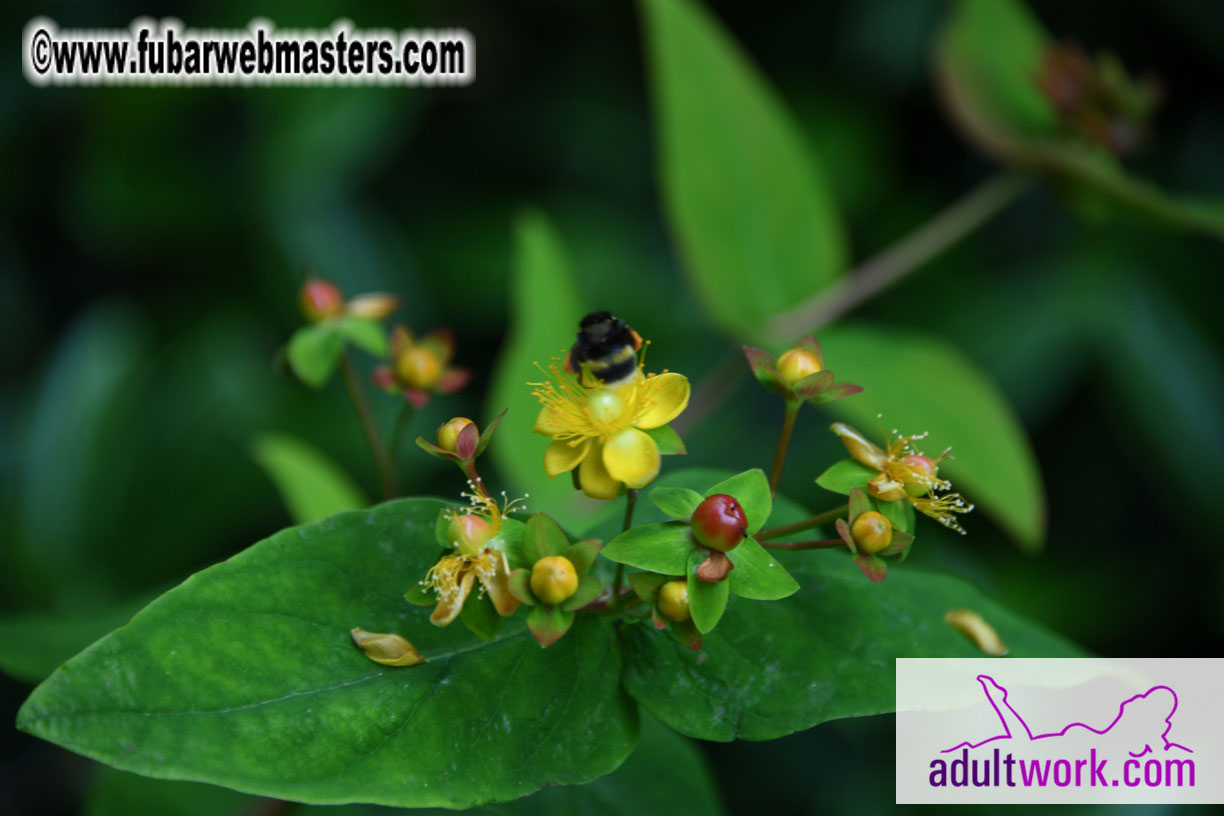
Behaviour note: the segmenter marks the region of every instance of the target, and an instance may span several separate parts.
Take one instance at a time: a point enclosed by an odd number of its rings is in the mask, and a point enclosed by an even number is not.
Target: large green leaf
[[[572,341],[584,311],[560,237],[545,216],[535,212],[521,215],[515,223],[515,249],[511,301],[510,337],[498,360],[487,405],[490,416],[509,409],[489,448],[494,463],[515,490],[530,493],[530,506],[544,508],[566,528],[579,529],[577,522],[589,513],[593,502],[575,491],[568,473],[550,481],[543,468],[543,456],[550,439],[531,432],[541,406],[527,383],[541,381],[546,375],[535,366],[537,362],[547,367],[550,357],[560,357]]]
[[[969,139],[987,152],[1007,162],[1040,169],[1071,182],[1082,204],[1086,194],[1094,198],[1092,212],[1100,212],[1099,204],[1113,203],[1168,227],[1200,231],[1224,240],[1224,213],[1188,199],[1170,196],[1149,182],[1129,175],[1111,154],[1063,133],[1055,110],[1038,85],[1044,53],[1055,42],[1020,0],[957,0],[945,22],[935,47],[936,76],[947,111]]]
[[[690,741],[648,716],[642,717],[641,734],[633,754],[615,772],[582,786],[549,786],[525,798],[494,807],[477,807],[466,812],[510,816],[671,816],[676,813],[722,814],[722,809],[713,778],[701,751]],[[88,816],[239,816],[255,813],[257,799],[209,785],[153,779],[103,768],[88,792],[84,812]],[[319,807],[299,805],[288,809],[289,816],[387,816],[393,812],[379,806],[361,805]],[[431,809],[413,811],[418,814],[442,814],[448,811]]]
[[[323,453],[305,441],[291,435],[276,433],[262,433],[254,439],[251,446],[253,457],[273,481],[294,523],[315,521],[340,512],[364,507],[369,503],[353,479]]]
[[[733,597],[717,627],[704,637],[703,652],[694,653],[669,633],[644,625],[625,627],[625,687],[647,710],[680,732],[705,740],[772,739],[830,720],[893,711],[895,697],[894,662],[897,657],[981,657],[979,649],[943,619],[949,610],[969,607],[994,627],[1015,657],[1070,657],[1083,655],[1075,646],[1010,612],[962,579],[921,571],[907,564],[890,570],[883,584],[868,581],[845,551],[775,552],[803,589],[784,601],[760,602]],[[807,511],[779,495],[770,524],[785,524],[807,517]],[[661,479],[664,484],[700,483],[718,475],[707,471],[685,471]]]
[[[542,651],[516,618],[486,645],[457,625],[442,630],[428,623],[429,609],[407,605],[402,595],[438,557],[433,528],[443,502],[409,498],[284,531],[193,577],[151,604],[128,624],[77,656],[36,689],[17,715],[19,728],[116,767],[156,777],[212,782],[242,791],[315,803],[362,801],[401,806],[466,806],[524,795],[548,783],[583,783],[614,770],[633,748],[637,711],[619,688],[619,653],[609,624],[585,617],[558,643]],[[430,662],[406,669],[373,664],[352,644],[348,631],[355,626],[409,637]]]
[[[719,325],[745,339],[753,339],[772,316],[820,290],[843,274],[847,258],[842,223],[821,171],[785,106],[724,30],[700,5],[690,0],[644,0],[639,4],[645,21],[659,151],[659,174],[672,232],[682,252],[688,274],[703,305]]]
[[[840,374],[864,387],[863,394],[828,405],[829,410],[850,422],[871,439],[883,444],[885,431],[897,429],[906,435],[929,431],[930,436],[920,444],[929,455],[940,454],[949,444],[955,457],[940,469],[970,501],[994,518],[1026,551],[1042,547],[1045,528],[1045,504],[1037,463],[1022,426],[996,386],[957,349],[929,335],[907,330],[852,323],[824,329],[820,338],[831,366]],[[973,524],[972,514],[965,523]]]

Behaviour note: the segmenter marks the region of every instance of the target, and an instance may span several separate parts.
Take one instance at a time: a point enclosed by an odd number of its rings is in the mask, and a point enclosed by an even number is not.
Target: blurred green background
[[[7,650],[0,704],[14,714],[38,672],[24,666],[18,636],[41,622],[65,638],[63,619],[122,621],[147,598],[289,523],[284,508],[248,450],[256,432],[283,431],[312,441],[377,495],[370,459],[339,383],[312,393],[276,364],[278,350],[299,322],[294,294],[307,265],[351,294],[384,289],[402,294],[401,319],[420,331],[450,325],[474,385],[423,410],[412,430],[424,434],[451,415],[490,416],[483,397],[508,328],[515,216],[531,207],[550,217],[563,237],[589,307],[612,309],[653,340],[653,366],[684,371],[698,384],[736,344],[715,331],[689,291],[662,210],[638,8],[628,2],[278,2],[257,10],[280,27],[322,27],[343,16],[364,27],[462,26],[474,34],[478,80],[463,89],[375,88],[31,88],[16,69],[18,30],[34,15],[48,15],[63,28],[122,27],[139,15],[174,15],[194,27],[242,28],[254,14],[243,4],[111,3],[6,5],[10,70],[0,80],[5,219],[0,224],[0,651]],[[1224,582],[1216,472],[1224,458],[1220,244],[1210,238],[1080,218],[1049,188],[1037,188],[975,235],[855,314],[933,333],[961,349],[996,381],[1021,419],[1037,454],[1049,508],[1045,552],[1025,556],[979,513],[963,540],[925,524],[912,561],[966,575],[1010,606],[1103,656],[1218,656],[1224,643]],[[850,0],[769,10],[724,1],[707,4],[778,91],[823,163],[858,260],[883,249],[993,172],[951,125],[934,97],[929,62],[941,1]],[[1151,143],[1130,165],[1163,186],[1201,195],[1224,192],[1224,15],[1215,2],[1038,2],[1030,5],[1050,30],[1159,75],[1166,94]],[[704,746],[728,812],[868,812],[892,808],[892,720],[883,717],[828,725],[772,743]],[[11,730],[0,732],[0,813],[178,812],[175,797],[124,800],[90,762]],[[687,432],[690,465],[768,466],[781,406],[744,376],[726,404]],[[458,472],[406,445],[399,458],[406,492],[452,495],[462,487]],[[828,463],[840,450],[816,410],[801,417],[792,451]],[[791,463],[782,491],[816,503],[809,470]],[[242,812],[250,803],[237,796],[201,812]],[[386,429],[399,405],[374,394]]]

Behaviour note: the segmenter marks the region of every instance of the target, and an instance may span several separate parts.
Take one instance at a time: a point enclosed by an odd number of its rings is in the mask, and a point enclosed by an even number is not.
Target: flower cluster
[[[975,509],[959,493],[951,492],[951,482],[938,476],[939,464],[951,458],[949,448],[935,458],[928,457],[913,444],[925,438],[927,433],[901,437],[894,429],[884,450],[848,425],[839,422],[832,425],[831,429],[841,440],[855,461],[877,472],[866,484],[866,489],[872,496],[887,502],[907,500],[920,512],[934,519],[946,527],[962,534],[966,532],[955,517]]]

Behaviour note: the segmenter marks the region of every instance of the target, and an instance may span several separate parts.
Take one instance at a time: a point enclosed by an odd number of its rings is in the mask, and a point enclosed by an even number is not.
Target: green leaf
[[[493,639],[502,626],[504,620],[497,612],[491,600],[486,595],[479,597],[469,597],[462,609],[460,615],[461,622],[474,634],[483,641],[487,642]]]
[[[140,816],[144,814],[158,814],[162,816],[239,816],[251,812],[256,800],[246,795],[214,786],[148,778],[107,768],[100,768],[86,795],[82,811],[85,816]]]
[[[661,455],[682,455],[687,453],[685,445],[678,433],[669,425],[656,428],[642,430],[657,443]]]
[[[985,138],[1010,144],[1013,140],[1049,137],[1058,133],[1059,125],[1055,111],[1038,86],[1043,53],[1051,39],[1021,1],[1015,0],[960,0],[953,4],[953,9],[941,32],[936,51],[938,77],[954,116]]]
[[[695,572],[706,556],[700,552],[693,552],[689,557],[686,572],[687,584],[692,621],[703,635],[709,633],[718,623],[727,607],[730,587],[729,579],[707,584],[697,578]]]
[[[644,0],[639,5],[645,23],[655,120],[658,124],[659,175],[672,234],[680,247],[690,280],[704,308],[723,329],[743,338],[755,338],[768,319],[837,280],[846,268],[846,243],[841,221],[819,165],[782,102],[724,30],[702,6],[690,0]]]
[[[575,618],[574,613],[557,606],[538,605],[531,608],[527,616],[527,625],[541,647],[547,648],[562,638],[570,630]]]
[[[524,798],[492,808],[468,811],[474,813],[496,813],[508,816],[650,816],[689,812],[715,815],[723,813],[712,774],[700,749],[691,741],[646,715],[641,722],[641,732],[636,749],[616,772],[581,786],[552,785]],[[88,791],[84,809],[85,816],[244,816],[259,807],[257,799],[210,785],[147,778],[102,767]],[[384,810],[362,805],[321,807],[298,806],[288,811],[293,816],[383,816]]]
[[[381,322],[365,318],[348,316],[342,319],[339,324],[340,330],[347,341],[376,357],[385,357],[389,352],[389,346],[388,335]]]
[[[293,522],[304,523],[317,520],[339,512],[367,506],[369,502],[352,478],[318,449],[303,440],[287,434],[262,433],[251,442],[252,456],[276,486]]]
[[[547,507],[550,514],[569,530],[580,531],[580,522],[597,505],[574,489],[568,473],[550,481],[543,468],[544,451],[551,440],[532,431],[541,406],[527,382],[539,382],[546,376],[534,365],[537,361],[546,367],[550,356],[558,356],[573,342],[580,319],[585,314],[567,254],[552,223],[538,211],[521,214],[514,223],[514,259],[510,291],[511,318],[508,339],[497,362],[486,407],[490,413],[509,409],[489,450],[496,468],[514,485],[514,494],[529,493],[534,506]]]
[[[585,577],[597,558],[602,545],[600,541],[593,539],[588,539],[571,544],[565,551],[564,555],[573,565],[579,577]]]
[[[562,604],[563,611],[575,611],[593,602],[603,593],[604,589],[602,582],[596,577],[592,575],[588,575],[582,578],[574,595]]]
[[[686,521],[690,519],[693,513],[703,500],[703,495],[687,488],[675,488],[665,487],[652,490],[649,496],[650,500],[661,510],[669,516],[677,520]]]
[[[850,491],[855,488],[865,489],[867,482],[879,472],[852,459],[844,459],[833,464],[816,479],[816,483],[821,487],[832,492],[844,495],[849,495]]]
[[[643,625],[623,629],[626,647],[625,688],[653,715],[686,735],[708,740],[773,739],[833,719],[891,712],[895,702],[894,662],[897,657],[982,657],[976,647],[943,619],[950,609],[972,608],[994,627],[1015,657],[1078,657],[1084,654],[1069,642],[1010,612],[963,579],[921,571],[909,565],[891,569],[883,584],[870,583],[845,551],[774,552],[803,588],[785,600],[764,602],[733,598],[714,632],[705,635],[703,652],[695,654],[673,637]],[[784,524],[805,519],[807,510],[778,496],[772,523]],[[689,483],[711,475],[707,469],[670,473],[660,481]]]
[[[772,500],[770,487],[764,473],[759,469],[753,469],[738,474],[715,485],[703,494],[707,497],[717,494],[726,494],[731,495],[738,500],[746,516],[749,534],[754,534],[762,528],[772,512]]]
[[[824,330],[820,338],[830,363],[840,374],[864,386],[863,394],[827,406],[830,412],[850,422],[878,444],[884,442],[879,430],[882,413],[884,426],[909,435],[929,430],[930,436],[919,445],[934,456],[950,445],[955,458],[940,466],[940,474],[952,480],[955,488],[990,516],[1027,552],[1041,549],[1045,532],[1045,503],[1036,460],[1021,424],[997,387],[957,349],[929,335],[908,330],[847,322]],[[964,520],[971,527],[973,514]]]
[[[544,651],[527,635],[521,619],[509,620],[492,643],[484,644],[458,626],[439,629],[428,622],[429,611],[405,604],[401,594],[431,566],[438,555],[432,530],[442,502],[411,498],[284,531],[191,578],[150,605],[129,623],[76,657],[36,689],[17,715],[19,728],[115,767],[161,777],[208,782],[262,795],[318,803],[362,801],[405,807],[462,807],[524,795],[547,783],[578,784],[612,771],[632,749],[637,717],[618,686],[619,656],[609,624],[585,616],[563,640]],[[370,662],[350,641],[352,626],[404,635],[430,662],[409,668],[386,668]]]
[[[543,512],[537,512],[531,516],[526,524],[522,542],[523,552],[529,567],[544,557],[564,555],[570,546],[569,539],[553,519]]]
[[[726,553],[735,566],[727,579],[732,593],[741,597],[766,601],[778,600],[790,596],[799,590],[799,586],[788,572],[754,539],[750,537],[742,540],[739,545]]]
[[[337,365],[344,346],[344,336],[338,323],[330,320],[319,323],[305,326],[297,330],[290,339],[287,349],[287,357],[291,368],[301,381],[314,388],[320,388],[329,380]]]
[[[874,506],[900,530],[906,533],[913,533],[915,529],[915,513],[912,503],[906,500],[894,501],[886,501],[878,499],[872,499]]]
[[[1055,43],[1020,0],[959,0],[953,7],[935,46],[936,75],[947,110],[968,138],[987,152],[1007,162],[1034,168],[1070,181],[1077,189],[1071,191],[1082,199],[1085,192],[1104,203],[1114,203],[1168,227],[1200,231],[1224,240],[1224,214],[1186,197],[1171,196],[1145,180],[1129,175],[1111,154],[1064,132],[1054,108],[1038,85],[1044,51]]]
[[[14,679],[33,684],[40,682],[71,657],[108,632],[124,624],[149,601],[148,597],[141,598],[98,609],[89,609],[76,612],[26,612],[0,617],[0,670]]]
[[[677,522],[639,525],[617,536],[603,548],[602,555],[611,561],[667,575],[685,575],[689,557],[696,549],[690,533],[690,525]]]

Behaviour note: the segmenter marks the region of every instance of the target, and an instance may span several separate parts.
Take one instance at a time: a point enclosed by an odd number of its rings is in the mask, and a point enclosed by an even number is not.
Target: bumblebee
[[[638,375],[636,355],[643,345],[642,337],[630,326],[607,311],[598,311],[589,314],[581,320],[575,343],[565,360],[564,366],[567,371],[580,376],[584,370],[608,387],[616,387],[632,381]]]

